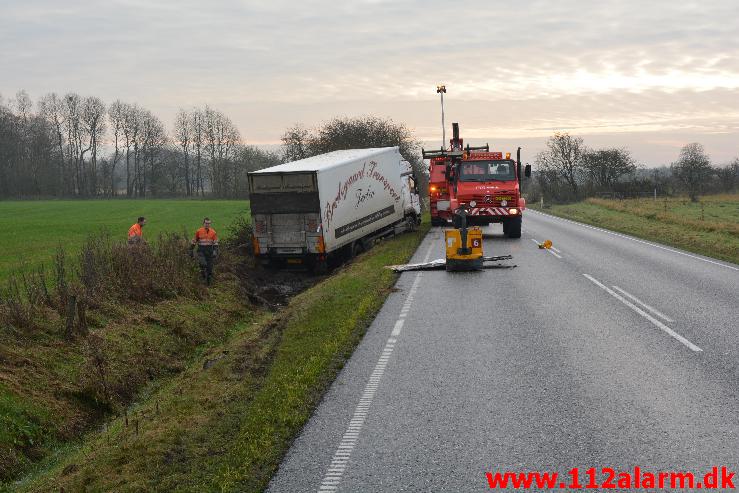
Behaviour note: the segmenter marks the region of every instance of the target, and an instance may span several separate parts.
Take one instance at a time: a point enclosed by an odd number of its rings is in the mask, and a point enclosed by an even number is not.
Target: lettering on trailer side
[[[335,229],[335,237],[338,238],[384,218],[392,215],[395,211],[394,204],[381,210],[349,223]]]
[[[368,162],[365,161],[360,169],[351,175],[345,180],[339,182],[337,193],[334,199],[326,204],[325,208],[324,217],[327,230],[331,225],[335,211],[339,204],[347,198],[350,189],[353,185],[366,177],[373,179],[380,183],[385,191],[388,192],[395,202],[400,201],[401,197],[399,193],[395,190],[391,183],[381,172],[376,169],[378,165],[377,161],[372,160]],[[358,201],[355,208],[358,208],[361,203],[372,196],[365,196],[360,201],[360,195],[357,196]],[[374,196],[374,190],[370,193]],[[369,171],[367,168],[368,163],[369,165]],[[369,184],[367,189],[369,191]]]

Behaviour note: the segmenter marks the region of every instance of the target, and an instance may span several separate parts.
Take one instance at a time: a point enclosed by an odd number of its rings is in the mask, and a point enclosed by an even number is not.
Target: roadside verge
[[[536,206],[530,207],[537,211],[618,232],[714,258],[739,264],[739,235],[719,221],[675,221],[673,217],[666,218],[659,214],[637,208],[634,212],[627,209],[620,210],[604,206],[599,201],[589,201],[565,205],[554,205],[544,210]]]

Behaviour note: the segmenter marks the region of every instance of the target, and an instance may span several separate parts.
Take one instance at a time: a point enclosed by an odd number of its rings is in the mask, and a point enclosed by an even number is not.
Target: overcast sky
[[[0,93],[6,100],[22,88],[35,100],[47,92],[69,92],[139,103],[157,113],[170,128],[177,109],[208,104],[231,116],[248,144],[277,143],[284,129],[298,121],[310,127],[336,115],[378,115],[408,124],[420,139],[441,145],[441,126],[436,84],[445,82],[447,125],[459,120],[465,140],[474,143],[489,141],[494,148],[524,146],[524,155],[532,156],[556,129],[582,135],[591,146],[628,146],[639,161],[648,165],[669,164],[686,142],[701,141],[715,162],[725,162],[739,155],[739,1],[631,1],[522,0],[510,1],[362,0],[156,1],[0,0]]]

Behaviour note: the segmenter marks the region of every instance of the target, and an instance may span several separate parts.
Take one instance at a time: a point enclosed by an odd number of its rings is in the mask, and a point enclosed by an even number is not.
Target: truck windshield
[[[516,179],[515,168],[515,162],[508,160],[494,161],[481,161],[463,162],[459,168],[459,179],[462,181],[512,181]]]

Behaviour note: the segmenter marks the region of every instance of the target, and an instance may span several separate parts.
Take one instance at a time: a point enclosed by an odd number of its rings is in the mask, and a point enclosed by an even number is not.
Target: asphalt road
[[[606,466],[618,471],[693,471],[701,475],[715,465],[739,471],[739,266],[710,259],[527,210],[521,240],[504,239],[499,224],[485,229],[485,255],[512,254],[517,268],[470,273],[404,272],[369,331],[288,453],[268,489],[269,493],[315,491],[368,492],[403,491],[463,492],[490,491],[486,471],[555,471],[569,483],[568,471],[578,466],[582,485],[588,482],[583,470],[595,466],[599,484],[607,478],[599,472]],[[444,257],[440,228],[433,228],[414,256],[414,261]],[[552,240],[556,250],[539,250],[533,241]]]

